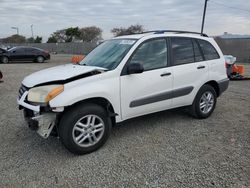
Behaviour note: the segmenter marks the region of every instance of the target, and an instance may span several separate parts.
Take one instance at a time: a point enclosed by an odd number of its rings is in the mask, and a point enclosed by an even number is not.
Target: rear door
[[[26,57],[24,57],[28,60],[34,60],[36,57],[38,53],[38,50],[33,48],[27,48],[25,49]]]
[[[174,78],[173,85],[173,106],[176,107],[188,105],[192,104],[194,98],[196,94],[199,89],[208,79],[209,75],[209,70],[206,61],[205,62],[199,46],[195,39],[183,37],[171,37],[171,46],[172,56],[171,61],[173,69],[173,74]]]
[[[198,39],[197,40],[204,55],[204,57],[206,61],[209,68],[209,79],[212,80],[221,81],[219,80],[227,79],[225,64],[225,60],[223,56],[223,54],[221,58],[215,47],[209,42],[204,40]],[[216,45],[216,44],[213,40],[214,45]]]
[[[128,62],[128,64],[137,63],[141,63],[144,68],[144,72],[137,74],[133,74],[129,75],[127,74],[121,75],[120,81],[121,89],[121,106],[122,116],[123,120],[134,117],[146,114],[171,108],[172,103],[171,94],[173,81],[172,72],[172,68],[168,66],[168,53],[167,42],[165,38],[160,38],[156,39],[151,39],[142,43],[135,51]]]

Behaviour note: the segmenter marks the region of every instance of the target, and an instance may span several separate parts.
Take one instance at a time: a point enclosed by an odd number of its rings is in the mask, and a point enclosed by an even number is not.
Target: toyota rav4
[[[83,154],[95,151],[105,143],[109,136],[113,125],[118,122],[147,114],[184,106],[189,107],[191,114],[197,118],[208,118],[215,109],[217,99],[227,88],[229,83],[226,72],[224,56],[214,39],[204,34],[182,31],[165,31],[155,31],[139,34],[117,37],[102,43],[91,52],[78,64],[67,64],[47,69],[31,74],[23,80],[18,99],[19,108],[23,109],[25,118],[30,128],[34,130],[45,139],[51,134],[57,135],[68,150],[76,154]]]

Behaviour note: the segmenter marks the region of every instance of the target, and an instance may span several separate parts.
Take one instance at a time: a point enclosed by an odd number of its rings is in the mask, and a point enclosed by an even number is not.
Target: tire
[[[75,106],[67,111],[62,117],[59,124],[58,131],[59,137],[62,143],[68,150],[74,154],[80,155],[90,153],[98,149],[105,144],[111,132],[112,125],[111,120],[108,116],[108,112],[99,105],[88,103],[90,104],[82,104]]]
[[[9,63],[9,58],[5,56],[4,55],[1,59],[1,62],[5,64]]]
[[[44,58],[43,56],[38,56],[36,59],[37,62],[39,63],[43,63],[45,59]]]
[[[198,119],[204,119],[209,117],[213,112],[215,108],[217,101],[217,95],[215,89],[210,85],[203,85],[198,92],[191,107],[190,108],[191,115]]]

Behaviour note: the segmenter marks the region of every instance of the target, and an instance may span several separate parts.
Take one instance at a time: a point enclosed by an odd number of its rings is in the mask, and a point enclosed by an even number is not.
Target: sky
[[[133,24],[142,24],[146,30],[153,30],[162,29],[200,31],[204,4],[204,0],[0,0],[0,38],[6,37],[16,33],[14,29],[10,28],[14,26],[19,28],[19,34],[27,37],[31,37],[31,24],[33,24],[34,35],[42,36],[45,42],[48,37],[55,31],[61,29],[69,27],[74,27],[99,26],[103,31],[103,38],[107,39],[112,37],[110,30],[115,27],[127,27]],[[210,35],[220,35],[226,32],[237,34],[250,34],[250,0],[244,0],[231,1],[225,0],[209,0],[207,10],[204,32]],[[227,8],[229,7],[235,7],[239,9]]]

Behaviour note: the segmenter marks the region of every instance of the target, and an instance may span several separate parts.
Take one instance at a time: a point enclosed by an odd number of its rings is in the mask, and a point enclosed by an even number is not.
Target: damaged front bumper
[[[24,109],[24,117],[30,129],[35,130],[40,136],[44,138],[48,138],[52,131],[56,123],[57,115],[57,113],[50,111],[52,112],[41,112],[41,108],[38,104],[37,106],[35,105],[28,104],[25,100],[28,94],[28,91],[26,91],[19,100],[18,98],[17,100],[18,106]]]

